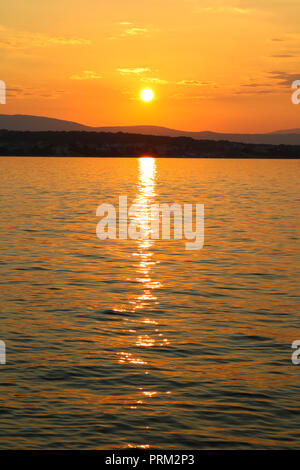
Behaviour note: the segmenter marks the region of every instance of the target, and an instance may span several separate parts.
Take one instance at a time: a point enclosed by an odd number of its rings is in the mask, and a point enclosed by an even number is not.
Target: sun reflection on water
[[[151,231],[150,223],[151,211],[151,206],[154,202],[156,194],[155,190],[156,168],[155,158],[149,157],[141,157],[139,160],[139,170],[138,191],[134,203],[136,210],[133,218],[135,223],[138,224],[143,232],[143,238],[137,240],[137,250],[133,255],[138,258],[138,264],[136,264],[136,272],[137,274],[136,281],[142,285],[142,294],[132,301],[134,310],[142,309],[148,307],[157,301],[157,297],[153,293],[154,289],[161,287],[160,282],[152,280],[152,268],[157,263],[153,258],[153,253],[152,249],[154,241],[150,239]]]
[[[158,297],[154,294],[155,290],[161,288],[162,284],[155,278],[155,267],[159,262],[155,259],[154,242],[151,238],[151,206],[155,201],[157,195],[155,190],[157,169],[155,159],[150,157],[141,157],[138,161],[138,177],[136,198],[133,202],[135,211],[131,218],[136,226],[140,228],[142,236],[135,240],[136,250],[132,253],[135,271],[135,278],[139,291],[132,300],[128,301],[130,306],[129,311],[133,313],[139,313],[139,317],[128,317],[129,329],[125,330],[132,336],[128,349],[119,353],[119,363],[126,367],[130,366],[136,367],[147,376],[151,373],[151,350],[156,347],[160,348],[169,346],[169,342],[160,331],[160,320],[156,317],[154,312],[158,309],[159,304]],[[129,407],[133,412],[162,394],[160,391],[141,387],[137,383],[136,397]],[[134,447],[149,448],[148,443],[134,446]],[[133,444],[128,443],[129,448]]]

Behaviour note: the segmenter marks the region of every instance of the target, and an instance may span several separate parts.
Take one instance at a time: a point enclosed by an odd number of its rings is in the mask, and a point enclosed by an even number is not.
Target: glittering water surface
[[[7,343],[7,365],[0,365],[0,448],[52,448],[75,449],[143,447],[186,449],[300,448],[299,367],[291,364],[291,343],[300,337],[298,231],[300,161],[268,160],[181,159],[1,158],[1,253],[1,339]],[[103,202],[117,204],[119,195],[125,195],[140,208],[135,217],[142,224],[152,202],[205,203],[205,247],[198,251],[185,251],[185,240],[99,240],[96,236],[96,208]]]

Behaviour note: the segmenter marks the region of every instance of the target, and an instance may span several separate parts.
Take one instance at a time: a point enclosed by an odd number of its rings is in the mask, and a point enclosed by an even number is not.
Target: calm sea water
[[[1,158],[0,162],[1,180],[1,231],[0,236],[1,290],[0,337],[7,345],[7,364],[0,366],[0,449],[111,449],[134,447],[184,449],[300,448],[300,367],[291,364],[291,343],[300,338],[299,287],[299,191],[300,161],[196,159]],[[151,202],[205,203],[205,247],[198,251],[185,251],[185,241],[118,240],[100,241],[96,236],[96,207],[103,202],[117,203],[119,195],[128,195],[129,200],[142,202],[145,206]]]

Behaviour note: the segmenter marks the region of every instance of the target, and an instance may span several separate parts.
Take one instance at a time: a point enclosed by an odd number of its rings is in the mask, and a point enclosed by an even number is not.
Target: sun
[[[151,101],[154,97],[154,94],[152,90],[150,89],[143,89],[140,94],[140,96],[143,101],[147,102]]]

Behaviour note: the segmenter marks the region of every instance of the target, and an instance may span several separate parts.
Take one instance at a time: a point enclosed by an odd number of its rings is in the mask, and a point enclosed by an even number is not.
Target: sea
[[[299,194],[300,160],[268,159],[158,158],[145,156],[134,158],[1,157],[0,214],[0,339],[5,345],[5,364],[0,364],[0,449],[300,449],[300,365],[292,361],[293,343],[300,339],[299,286]],[[143,207],[137,216],[142,224],[149,206],[155,203],[204,204],[204,246],[197,250],[187,250],[185,239],[99,239],[96,233],[98,205],[117,204],[121,195]]]

